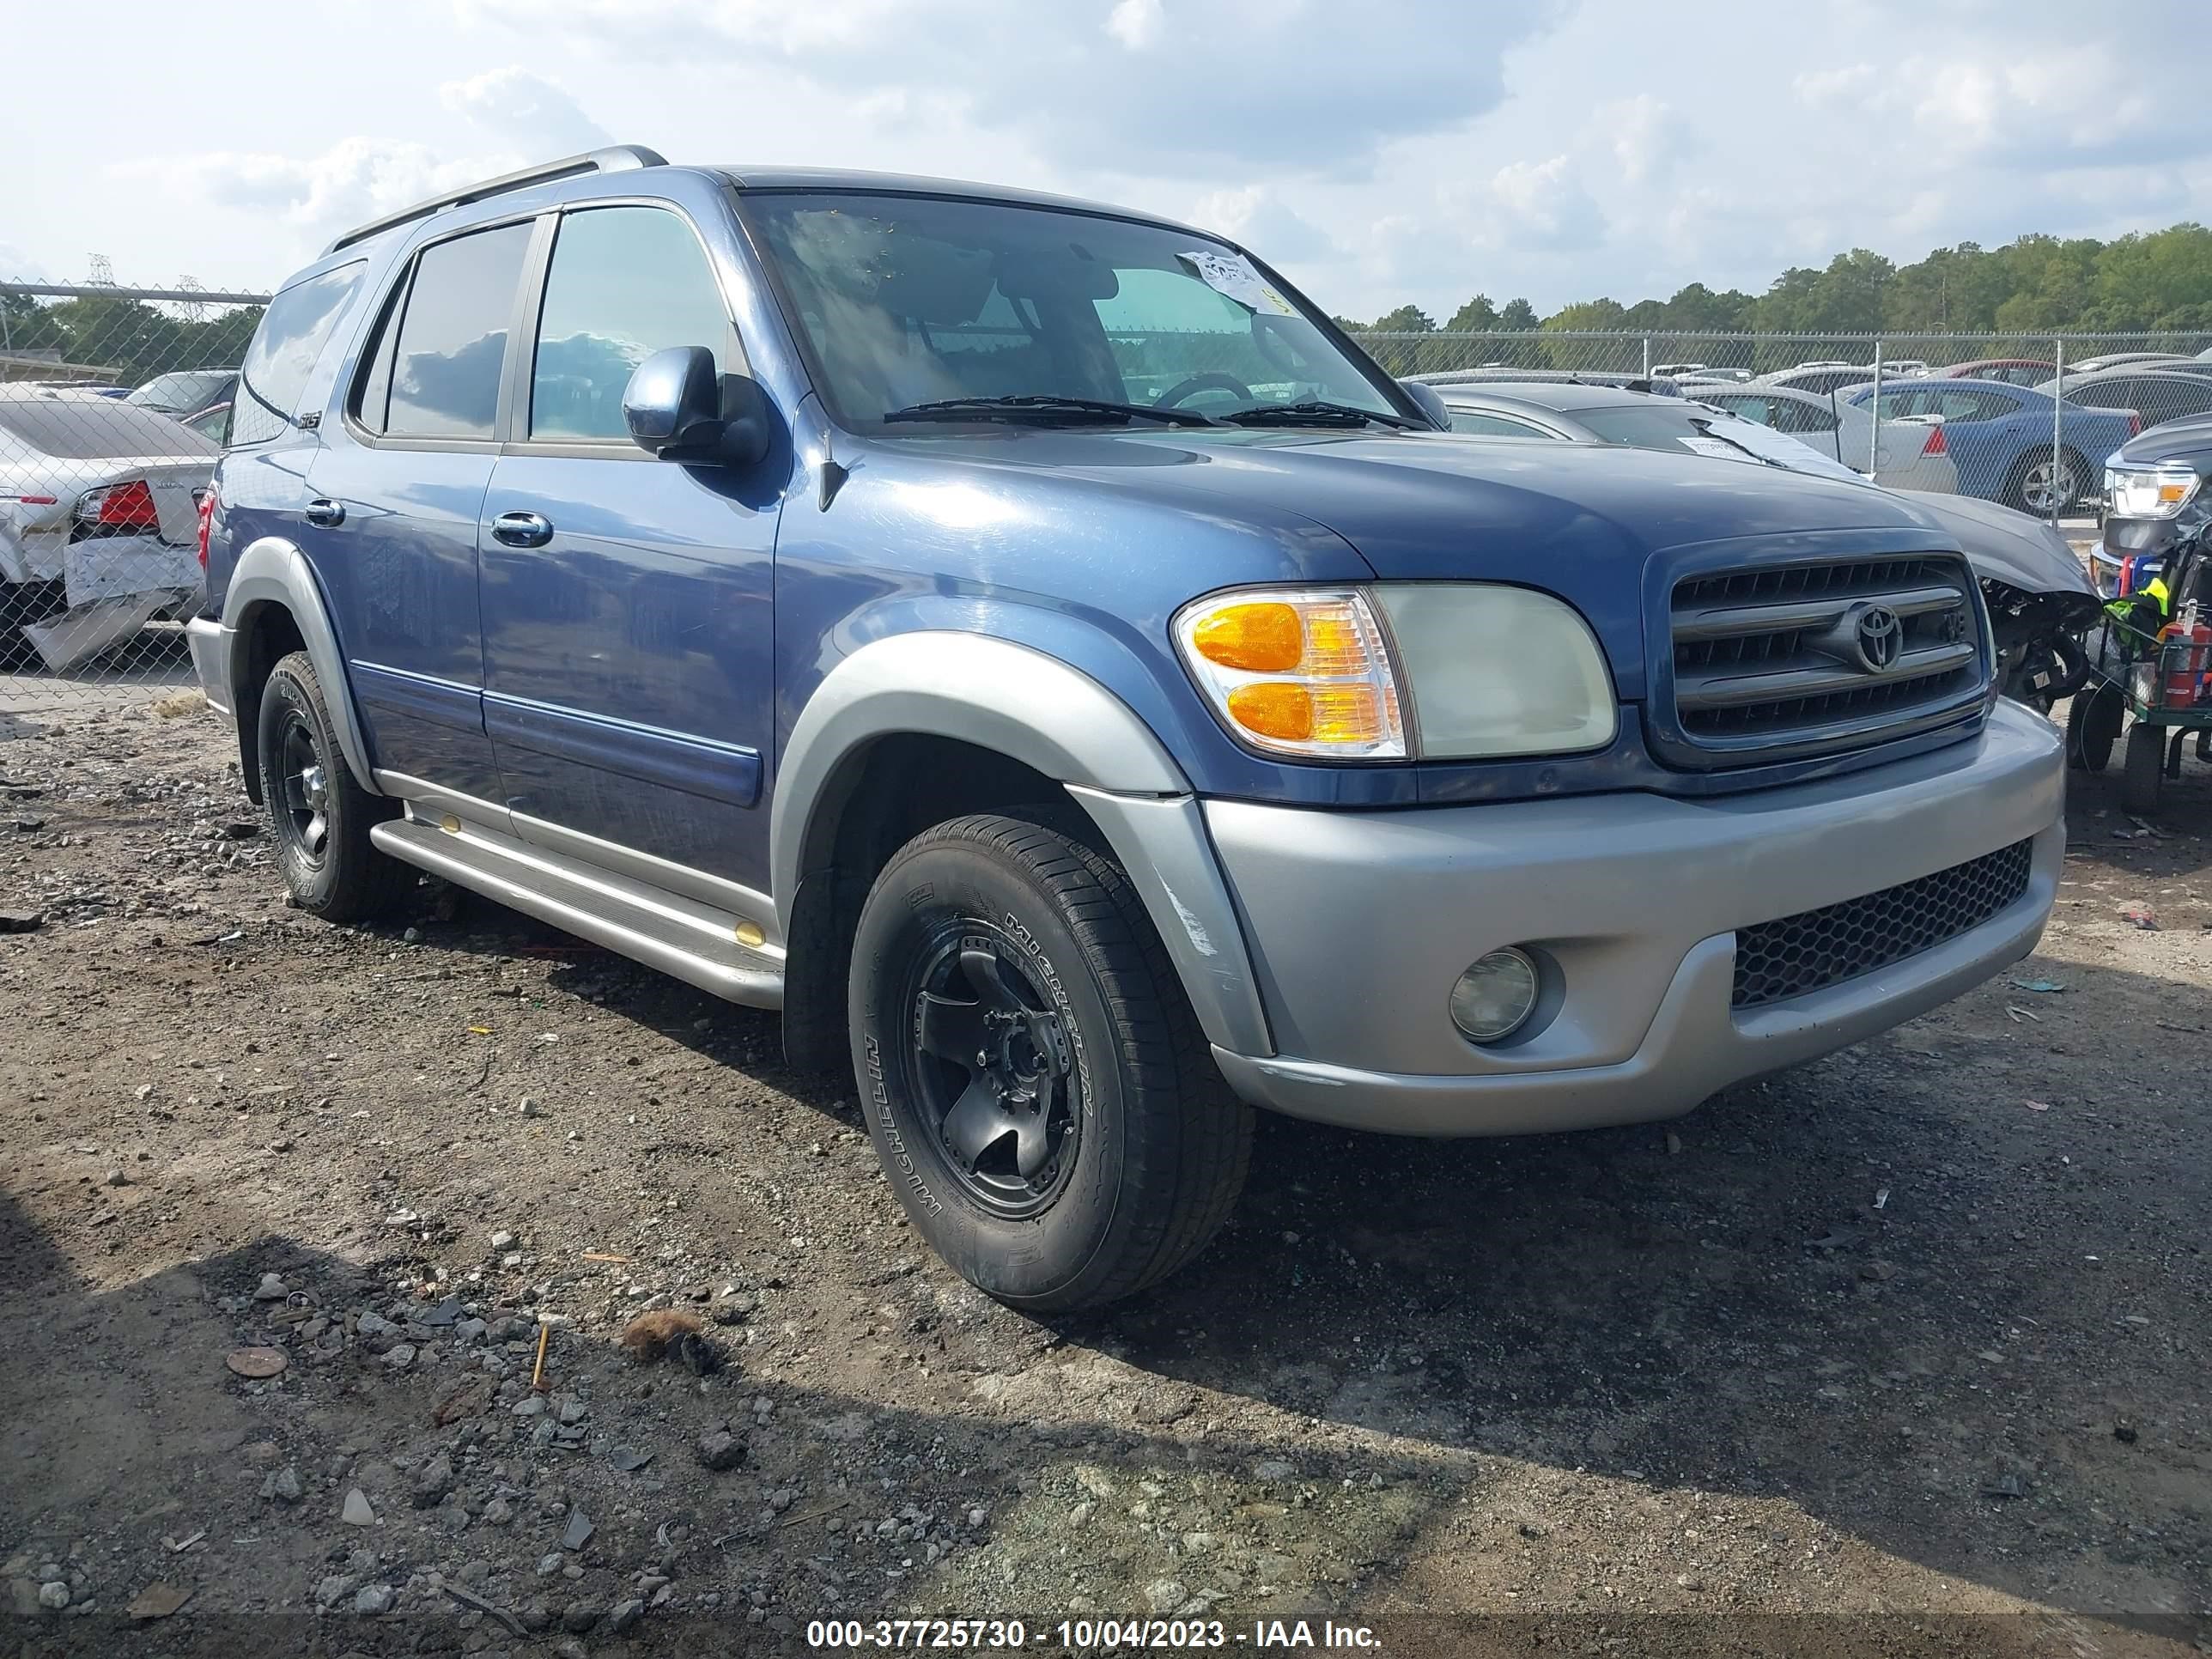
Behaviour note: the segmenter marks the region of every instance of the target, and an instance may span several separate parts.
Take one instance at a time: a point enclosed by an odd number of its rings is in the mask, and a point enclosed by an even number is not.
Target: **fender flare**
[[[1065,786],[1100,831],[1139,891],[1210,1040],[1243,1053],[1273,1053],[1240,921],[1215,857],[1191,783],[1152,730],[1125,703],[1094,679],[1043,652],[997,638],[949,630],[915,630],[868,643],[838,663],[806,702],[781,752],[770,809],[770,870],[780,931],[787,940],[816,817],[831,782],[851,755],[879,738],[915,732],[956,738],[1006,756]]]
[[[234,708],[240,711],[240,744],[250,741],[243,728],[246,635],[258,611],[272,604],[288,611],[296,627],[321,684],[339,747],[356,782],[365,791],[378,794],[363,727],[354,703],[343,657],[319,584],[304,554],[291,542],[274,536],[257,538],[240,554],[225,595],[222,621],[228,651],[224,672]]]

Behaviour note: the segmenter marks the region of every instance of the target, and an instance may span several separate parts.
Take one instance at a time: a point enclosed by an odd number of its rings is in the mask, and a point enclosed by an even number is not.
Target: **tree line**
[[[57,358],[72,379],[90,379],[132,387],[170,369],[237,367],[260,319],[261,307],[236,307],[194,321],[155,306],[122,296],[103,295],[52,302],[18,295],[0,295],[0,378],[20,380],[46,378],[40,363]]]
[[[1646,299],[1626,304],[1609,297],[1577,301],[1541,318],[1524,298],[1499,306],[1479,293],[1440,325],[1416,305],[1401,306],[1368,323],[1337,319],[1349,331],[1364,334],[1626,332],[1638,335],[1984,333],[2019,336],[2023,356],[2037,335],[2061,332],[2196,332],[2212,330],[2212,229],[2185,222],[2109,241],[2031,234],[1994,250],[1966,241],[1902,266],[1864,247],[1837,254],[1824,266],[1788,268],[1760,295],[1690,283],[1667,300]],[[1373,348],[1394,371],[1464,366],[1468,354],[1445,343],[1373,342]],[[1591,356],[1571,343],[1530,340],[1507,356],[1532,367],[1571,366],[1565,360]],[[1769,367],[1755,362],[1747,343],[1743,367]],[[2014,355],[1976,347],[1966,355]]]

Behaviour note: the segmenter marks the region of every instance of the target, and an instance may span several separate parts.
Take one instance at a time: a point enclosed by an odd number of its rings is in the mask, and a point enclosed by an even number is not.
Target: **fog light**
[[[1470,1041],[1491,1044],[1510,1036],[1526,1022],[1536,1006],[1540,979],[1532,959],[1518,949],[1508,948],[1491,952],[1476,961],[1457,981],[1451,994],[1449,1007],[1454,1023]]]

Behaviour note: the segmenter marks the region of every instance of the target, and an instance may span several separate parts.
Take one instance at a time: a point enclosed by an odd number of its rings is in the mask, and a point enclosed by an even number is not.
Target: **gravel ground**
[[[339,931],[288,911],[224,734],[190,696],[56,720],[20,717],[0,750],[0,914],[42,914],[34,931],[0,935],[0,1542],[9,1652],[754,1653],[798,1648],[819,1618],[1023,1617],[1040,1652],[1060,1619],[1218,1618],[1231,1648],[1273,1620],[1365,1624],[1390,1652],[2186,1654],[2212,1638],[2212,1322],[2207,1316],[2212,1032],[2212,789],[2199,763],[2147,832],[2117,812],[2111,780],[2076,777],[2068,884],[2039,955],[1947,1010],[1808,1069],[1731,1093],[1674,1125],[1542,1139],[1424,1145],[1265,1121],[1248,1196],[1220,1243],[1167,1286],[1107,1314],[1040,1323],[975,1295],[922,1250],[879,1178],[852,1100],[784,1073],[774,1024],[471,897],[425,886],[411,925]],[[622,1337],[653,1312],[674,1347],[644,1358]]]

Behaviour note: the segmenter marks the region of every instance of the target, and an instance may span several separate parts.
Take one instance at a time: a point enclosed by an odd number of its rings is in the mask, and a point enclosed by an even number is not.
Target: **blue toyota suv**
[[[852,1070],[885,1171],[922,1234],[971,1281],[1018,1306],[1072,1309],[1134,1291],[1198,1252],[1236,1200],[1257,1105],[1346,1126],[1437,1136],[1510,1133],[1649,1120],[1920,1014],[2031,950],[2051,903],[2063,850],[2061,745],[2044,720],[1994,696],[1988,615],[1956,544],[1899,495],[1724,460],[1450,435],[1430,393],[1394,382],[1268,266],[1221,237],[1136,214],[1001,189],[842,173],[674,167],[626,147],[486,182],[345,234],[272,300],[243,366],[231,443],[201,520],[209,599],[190,636],[210,700],[235,721],[248,792],[266,806],[295,902],[335,922],[386,911],[428,871],[744,1004],[779,1010],[795,1065]]]

